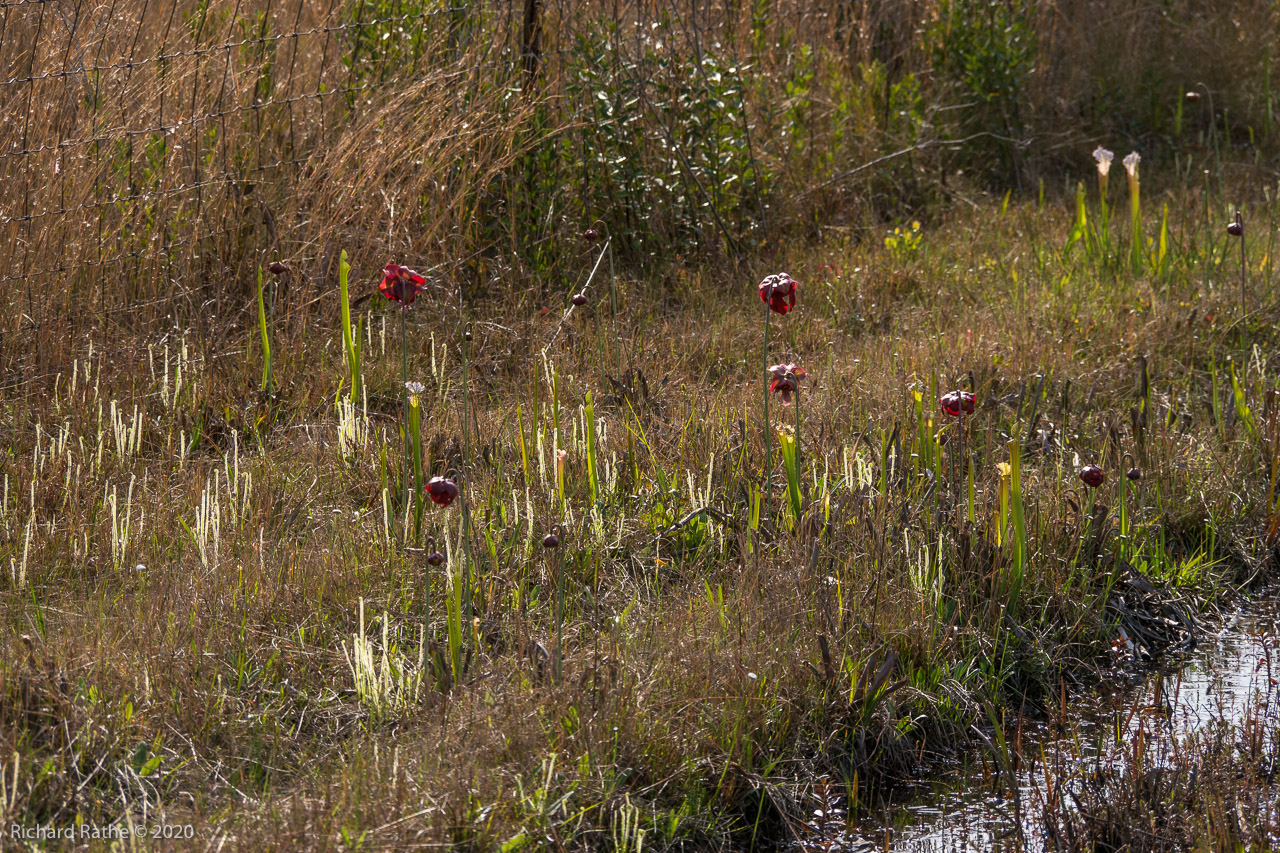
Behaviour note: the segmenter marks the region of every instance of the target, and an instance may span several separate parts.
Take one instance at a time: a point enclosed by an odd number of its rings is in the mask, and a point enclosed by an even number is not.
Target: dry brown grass
[[[5,289],[3,364],[12,376],[65,367],[63,347],[161,322],[177,311],[217,335],[250,293],[257,263],[284,258],[296,270],[293,285],[326,291],[334,286],[338,250],[349,250],[358,269],[380,266],[386,254],[411,255],[482,292],[548,286],[574,269],[563,239],[603,217],[636,262],[767,247],[795,235],[833,226],[878,227],[883,217],[910,217],[950,191],[945,176],[960,167],[976,175],[1003,168],[975,160],[991,147],[955,151],[932,143],[963,129],[974,99],[931,65],[939,43],[940,4],[787,2],[758,14],[692,5],[666,10],[563,2],[544,7],[536,87],[524,85],[520,11],[511,5],[476,5],[459,31],[443,10],[407,4],[245,3],[131,0],[107,4],[19,3],[6,7],[0,44],[0,131],[7,143],[0,164],[0,281]],[[1213,93],[1220,143],[1247,141],[1269,151],[1273,133],[1268,50],[1277,26],[1274,12],[1248,1],[1215,6],[1212,14],[1193,4],[1044,3],[1028,19],[1039,57],[1020,95],[1019,115],[994,129],[1023,137],[1021,185],[1082,163],[1099,135],[1166,152],[1170,142],[1203,154],[1211,143],[1207,104],[1186,107],[1181,137],[1171,138],[1180,93],[1204,83]],[[841,177],[849,168],[923,140],[925,149],[853,178]],[[618,30],[609,59],[583,59],[610,26]],[[600,96],[619,98],[611,123],[590,110]],[[699,113],[703,96],[720,101],[719,112]],[[606,165],[621,156],[635,166]]]

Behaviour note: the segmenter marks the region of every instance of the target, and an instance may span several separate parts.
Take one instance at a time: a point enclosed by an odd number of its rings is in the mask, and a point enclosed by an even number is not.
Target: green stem
[[[563,559],[559,553],[559,549],[556,549],[557,557],[557,596],[556,629],[555,677],[558,684],[562,678],[562,633],[564,602],[564,574]]]
[[[1100,197],[1100,215],[1101,253],[1104,260],[1109,250],[1109,214],[1107,194],[1109,182],[1108,177],[1099,173]]]
[[[472,617],[472,583],[471,570],[473,559],[472,545],[473,529],[465,491],[460,488],[465,534],[465,560],[463,572],[464,593],[463,598],[465,616],[469,623]],[[462,348],[463,392],[462,423],[462,478],[464,483],[469,464],[469,435],[471,424],[469,409],[469,342],[464,328]]]
[[[764,387],[764,442],[765,448],[763,494],[762,498],[761,521],[766,514],[769,492],[769,484],[771,469],[771,444],[769,410],[769,388],[770,384],[769,363],[769,338],[771,309],[767,308],[765,314],[763,353]]]
[[[610,235],[607,247],[609,252],[610,270],[610,293],[613,329],[615,357],[616,370],[619,383],[623,381],[622,374],[620,350],[620,340],[618,324],[618,317],[616,291],[616,276],[614,268],[614,259],[611,244],[612,239]]]
[[[432,568],[430,563],[426,560],[434,550],[434,541],[429,541],[424,549],[424,612],[423,617],[425,642],[430,642],[433,635],[431,621],[431,576]]]
[[[798,483],[803,492],[803,482],[800,478],[801,464],[801,427],[802,423],[801,410],[801,395],[798,378],[794,381],[795,387],[795,425],[796,467]]]
[[[412,445],[409,433],[409,397],[407,385],[407,349],[406,306],[401,306],[400,320],[402,344],[402,382],[401,386],[402,396],[403,458],[404,517],[407,519],[411,504],[411,496],[409,470],[409,461],[412,450]],[[404,535],[404,539],[407,545],[408,539],[408,529],[406,524]]]
[[[1246,304],[1246,265],[1245,242],[1243,231],[1239,237],[1240,247],[1240,287],[1241,315],[1242,321],[1247,311]],[[1242,324],[1242,332],[1244,331],[1243,322]]]

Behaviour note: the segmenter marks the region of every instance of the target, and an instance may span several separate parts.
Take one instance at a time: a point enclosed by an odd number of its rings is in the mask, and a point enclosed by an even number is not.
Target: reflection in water
[[[1280,649],[1280,599],[1273,598],[1254,604],[1247,615],[1234,618],[1176,666],[1148,677],[1143,684],[1072,702],[1065,731],[1042,722],[1024,722],[1021,734],[1021,760],[1014,773],[1018,784],[1012,789],[997,773],[991,757],[908,791],[882,812],[862,820],[853,834],[830,836],[822,843],[806,845],[808,849],[854,851],[890,850],[905,853],[959,853],[963,851],[1042,851],[1051,848],[1041,821],[1050,788],[1046,780],[1106,772],[1123,764],[1122,755],[1138,748],[1153,754],[1184,736],[1200,733],[1217,724],[1240,725],[1249,714],[1277,714],[1272,692],[1272,665],[1280,671],[1280,657],[1271,659]],[[1017,739],[1016,724],[1009,724],[1009,739]],[[1042,762],[1053,764],[1047,775]]]

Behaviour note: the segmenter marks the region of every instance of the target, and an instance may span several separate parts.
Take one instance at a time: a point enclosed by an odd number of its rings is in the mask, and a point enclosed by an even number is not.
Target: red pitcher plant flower
[[[768,276],[759,283],[759,291],[761,300],[767,304],[771,311],[784,315],[795,306],[797,282],[787,273],[779,273]]]
[[[1098,466],[1094,465],[1087,465],[1080,470],[1079,474],[1079,478],[1085,485],[1091,489],[1099,488],[1105,481],[1106,477],[1104,470]]]
[[[793,363],[775,365],[769,368],[771,379],[769,390],[779,396],[784,406],[790,406],[792,402],[792,394],[799,391],[798,382],[806,378],[807,374],[803,368]]]
[[[388,263],[383,269],[383,277],[379,285],[379,292],[389,300],[399,302],[401,306],[406,308],[414,302],[418,294],[425,290],[425,278],[413,270],[406,266],[393,263]]]
[[[432,477],[425,488],[429,498],[438,505],[448,507],[458,495],[459,491],[457,486],[452,480],[445,477]]]
[[[960,390],[956,390],[945,394],[939,398],[939,405],[943,413],[951,417],[958,417],[962,414],[973,414],[975,410],[976,400],[974,393]]]

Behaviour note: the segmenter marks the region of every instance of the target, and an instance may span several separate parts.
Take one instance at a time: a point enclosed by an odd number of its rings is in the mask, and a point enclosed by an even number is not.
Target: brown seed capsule
[[[438,551],[433,551],[428,555],[427,560],[428,564],[433,567],[438,567],[444,564],[445,558],[443,554]]]
[[[1134,482],[1141,480],[1142,476],[1140,469],[1133,467],[1126,472],[1126,476],[1129,481]]]
[[[587,296],[583,293],[578,293],[573,295],[571,301],[574,306],[579,307],[585,306],[587,304],[588,300]]]
[[[1079,473],[1079,477],[1084,484],[1090,488],[1096,488],[1102,485],[1105,481],[1105,472],[1099,467],[1095,465],[1086,465]]]
[[[276,276],[278,276],[288,271],[288,268],[282,263],[277,261],[271,263],[267,268],[269,272]]]
[[[542,544],[547,549],[553,549],[559,546],[560,542],[559,536],[555,532],[549,533],[544,537]]]

